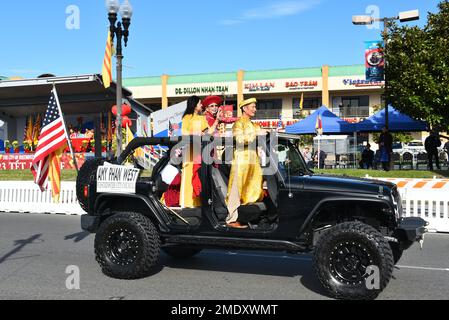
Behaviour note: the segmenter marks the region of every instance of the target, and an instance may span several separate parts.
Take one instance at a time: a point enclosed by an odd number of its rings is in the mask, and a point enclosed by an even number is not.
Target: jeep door
[[[306,199],[304,192],[304,184],[307,176],[311,173],[307,167],[303,157],[295,146],[288,140],[284,140],[280,139],[276,149],[277,160],[278,164],[278,170],[277,174],[279,181],[278,206],[279,226],[276,232],[280,237],[291,239],[297,237],[303,223],[312,209],[312,203]]]

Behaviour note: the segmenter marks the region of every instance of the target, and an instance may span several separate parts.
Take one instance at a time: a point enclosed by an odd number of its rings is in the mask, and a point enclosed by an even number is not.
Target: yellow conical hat
[[[243,101],[239,104],[239,108],[241,108],[248,105],[253,103],[257,103],[257,99],[255,98],[251,98]]]

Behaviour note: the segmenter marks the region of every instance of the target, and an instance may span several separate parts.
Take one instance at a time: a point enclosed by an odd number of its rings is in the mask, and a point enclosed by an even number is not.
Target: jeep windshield
[[[297,176],[310,175],[314,173],[309,169],[308,169],[305,161],[302,155],[299,151],[294,145],[291,140],[280,137],[276,146],[276,153],[278,164],[278,169],[283,178]]]
[[[281,135],[272,135],[270,140],[275,139],[275,143],[271,143],[270,148],[274,148],[270,153],[271,161],[277,163],[277,168],[283,178],[294,176],[310,175],[314,173],[308,168],[306,163],[300,152],[298,150],[293,143],[294,139],[287,138]],[[183,146],[188,140],[183,140],[181,136],[179,139],[161,138],[137,138],[131,141],[123,153],[118,160],[118,163],[123,163],[127,158],[133,154],[134,150],[145,145],[152,145],[167,146],[168,151],[175,146],[179,148]],[[224,144],[221,145],[226,145],[227,138],[218,139]]]

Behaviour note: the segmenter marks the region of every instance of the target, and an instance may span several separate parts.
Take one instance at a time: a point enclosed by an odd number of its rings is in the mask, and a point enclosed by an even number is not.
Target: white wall
[[[24,133],[26,125],[26,118],[17,118],[16,121],[16,140],[20,143],[18,144],[22,145],[24,138]]]
[[[7,133],[7,124],[4,120],[0,118],[0,139],[4,141],[5,139],[6,141]]]
[[[4,122],[3,126],[0,126],[0,138],[2,140],[10,140],[10,142],[17,140],[21,146],[24,138],[24,132],[26,124],[26,118],[14,118],[12,119],[8,117],[6,118],[0,118],[0,125]]]
[[[8,124],[7,128],[8,128],[6,135],[6,138],[12,142],[17,139],[17,121],[14,119],[7,119],[7,124]]]
[[[381,93],[374,93],[370,94],[370,114],[374,114],[374,110],[373,107],[376,106],[380,106],[381,104]]]
[[[285,97],[284,99],[283,97],[282,111],[282,115],[283,119],[293,119],[293,97]]]

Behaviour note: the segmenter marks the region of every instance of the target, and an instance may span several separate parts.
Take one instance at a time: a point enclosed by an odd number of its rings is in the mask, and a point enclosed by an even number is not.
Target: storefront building
[[[263,71],[244,71],[221,73],[182,75],[163,75],[159,77],[153,77],[131,78],[125,79],[124,84],[133,93],[133,97],[154,110],[161,109],[180,102],[190,96],[195,95],[202,97],[213,94],[223,96],[226,103],[236,105],[245,98],[254,97],[258,99],[258,112],[256,118],[261,121],[266,120],[278,121],[281,115],[284,122],[299,120],[301,115],[307,115],[323,105],[328,107],[339,116],[353,122],[356,122],[371,115],[376,107],[383,106],[382,93],[383,83],[365,81],[365,65],[343,66],[325,66],[316,68],[286,69]],[[300,110],[301,99],[303,103],[303,111]]]
[[[219,95],[224,98],[225,104],[237,106],[240,101],[255,96],[258,100],[258,110],[255,120],[265,127],[270,128],[277,127],[281,117],[284,126],[291,124],[310,114],[323,105],[345,120],[352,122],[357,122],[371,115],[380,107],[384,107],[383,92],[383,83],[365,81],[365,65],[339,66],[329,66],[325,65],[321,67],[256,71],[244,71],[203,74],[179,75],[167,75],[124,79],[124,96],[133,102],[133,111],[144,110],[143,113],[133,116],[138,134],[142,132],[141,123],[145,123],[149,113],[162,109],[186,100],[191,94],[203,97],[210,95]],[[98,75],[81,76],[37,79],[0,79],[0,140],[8,139],[22,141],[28,116],[45,112],[48,101],[48,94],[51,88],[50,82],[57,81],[61,100],[68,125],[75,125],[81,120],[86,123],[92,122],[101,114],[106,115],[115,101],[115,90],[104,90]],[[412,135],[419,141],[423,138],[420,133]],[[239,109],[235,107],[235,112],[238,116]]]

